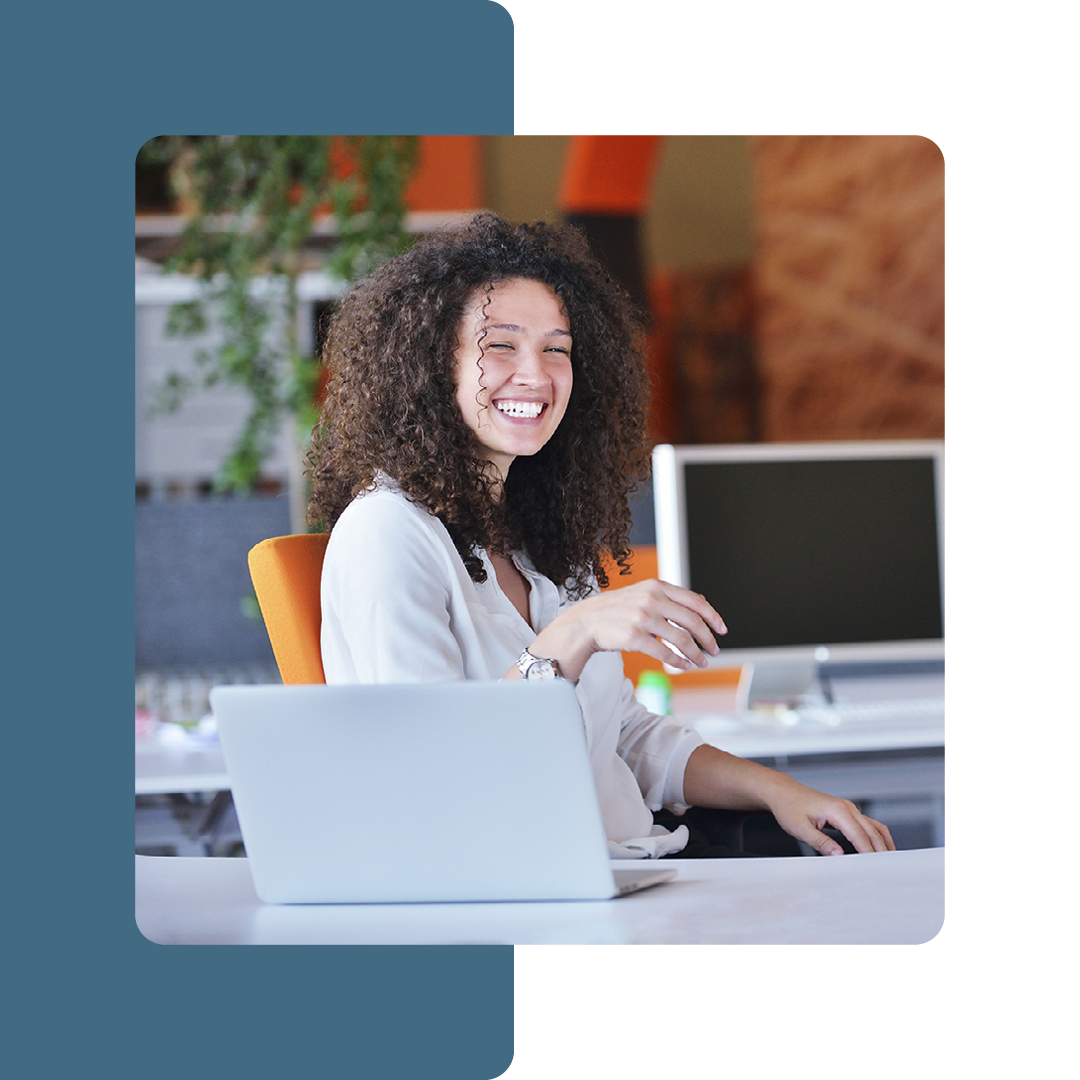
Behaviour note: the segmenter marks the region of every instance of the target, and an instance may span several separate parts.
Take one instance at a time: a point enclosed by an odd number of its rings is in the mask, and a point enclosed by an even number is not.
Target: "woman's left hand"
[[[772,794],[769,800],[769,808],[782,828],[795,838],[806,843],[822,855],[842,855],[843,850],[840,844],[822,831],[825,827],[832,827],[845,836],[859,853],[891,851],[896,849],[888,828],[884,824],[862,814],[851,801],[834,797],[796,783]]]
[[[886,825],[862,814],[852,801],[831,796],[803,785],[787,775],[705,744],[696,748],[689,757],[683,777],[684,800],[691,805],[728,809],[769,810],[787,833],[809,845],[822,855],[842,855],[843,847],[821,830],[833,827],[850,841],[857,852],[864,853],[895,850],[895,845]]]

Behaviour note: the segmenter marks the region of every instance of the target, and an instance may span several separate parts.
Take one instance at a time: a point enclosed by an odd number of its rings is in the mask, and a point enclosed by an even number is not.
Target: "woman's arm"
[[[452,629],[450,612],[452,575],[433,531],[421,514],[397,495],[378,492],[364,497],[345,511],[332,533],[323,567],[321,589],[322,617],[321,637],[324,668],[328,682],[399,683],[458,680],[465,676],[461,647]]]
[[[824,794],[799,783],[787,775],[727,753],[709,745],[702,745],[691,754],[684,773],[683,786],[685,800],[692,805],[723,809],[769,810],[786,832],[809,845],[823,855],[843,854],[841,846],[821,831],[827,825],[839,830],[860,853],[896,849],[887,826],[862,814],[852,802]]]
[[[637,651],[683,669],[707,666],[707,654],[715,656],[720,650],[712,635],[728,632],[722,618],[701,595],[668,583],[654,579],[592,596],[571,606],[537,635],[529,650],[536,656],[557,660],[562,676],[576,682],[591,654],[602,651]],[[843,854],[841,846],[820,830],[828,826],[838,829],[859,852],[895,850],[888,827],[861,814],[853,803],[811,789],[784,774],[726,753],[710,745],[701,745],[689,755],[683,779],[683,798],[687,804],[711,808],[769,810],[786,832],[824,854]],[[521,677],[516,667],[505,676],[509,679]]]
[[[571,605],[537,635],[529,650],[536,656],[557,661],[562,675],[575,683],[590,656],[601,651],[631,651],[643,653],[670,665],[685,669],[707,666],[706,653],[716,656],[720,651],[712,635],[728,632],[721,617],[703,597],[689,590],[655,579],[597,594]],[[520,677],[515,668],[506,674],[508,679]],[[681,657],[669,645],[680,651]]]

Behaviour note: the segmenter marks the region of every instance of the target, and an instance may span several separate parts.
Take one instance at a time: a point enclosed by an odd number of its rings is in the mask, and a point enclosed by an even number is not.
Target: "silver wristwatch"
[[[527,649],[522,652],[517,661],[517,665],[523,679],[528,680],[560,679],[564,678],[559,671],[557,661],[550,659],[539,658],[533,655]]]

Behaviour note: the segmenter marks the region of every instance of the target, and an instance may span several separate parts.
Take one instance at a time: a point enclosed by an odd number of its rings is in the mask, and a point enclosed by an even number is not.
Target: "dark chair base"
[[[799,856],[803,853],[798,842],[782,830],[771,813],[764,811],[743,811],[721,810],[693,807],[681,816],[664,809],[654,813],[654,822],[672,831],[680,825],[686,825],[691,833],[686,849],[670,857],[678,858],[760,857]]]

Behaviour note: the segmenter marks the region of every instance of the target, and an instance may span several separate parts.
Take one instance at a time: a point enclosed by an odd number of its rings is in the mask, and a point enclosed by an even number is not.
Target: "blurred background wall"
[[[919,137],[760,137],[751,141],[754,236],[754,324],[757,360],[762,382],[763,428],[771,441],[944,436],[944,161],[935,144]]]
[[[669,136],[660,141],[644,213],[645,253],[649,269],[703,266],[737,267],[750,260],[753,243],[750,140],[744,137],[704,136]],[[566,136],[502,136],[483,139],[486,201],[489,208],[513,220],[551,219],[562,216],[558,195],[570,141]]]
[[[612,269],[648,309],[652,323],[647,357],[655,391],[649,429],[653,440],[686,443],[942,437],[944,433],[944,164],[935,145],[919,137],[711,137],[421,137],[419,168],[408,190],[409,228],[417,230],[487,207],[513,220],[569,218],[583,227]],[[160,272],[161,262],[174,247],[182,217],[160,170],[141,166],[136,174],[136,670],[224,665],[274,666],[261,623],[249,617],[246,552],[258,539],[288,531],[286,448],[267,460],[259,490],[245,497],[211,495],[211,478],[245,407],[237,393],[223,388],[197,395],[171,416],[150,416],[151,393],[166,373],[191,367],[197,344],[164,336],[167,305],[187,295],[188,285]],[[319,250],[313,246],[303,293],[308,344],[337,287],[319,275]],[[635,540],[652,543],[648,491],[635,505]]]
[[[662,436],[675,442],[940,437],[944,434],[944,163],[936,145],[920,137],[733,137],[687,136],[663,138],[642,214],[642,249],[652,308],[662,335],[655,348],[667,349],[660,393],[672,397]],[[558,193],[570,140],[564,137],[503,137],[484,140],[487,205],[510,218],[525,220],[561,215]]]

